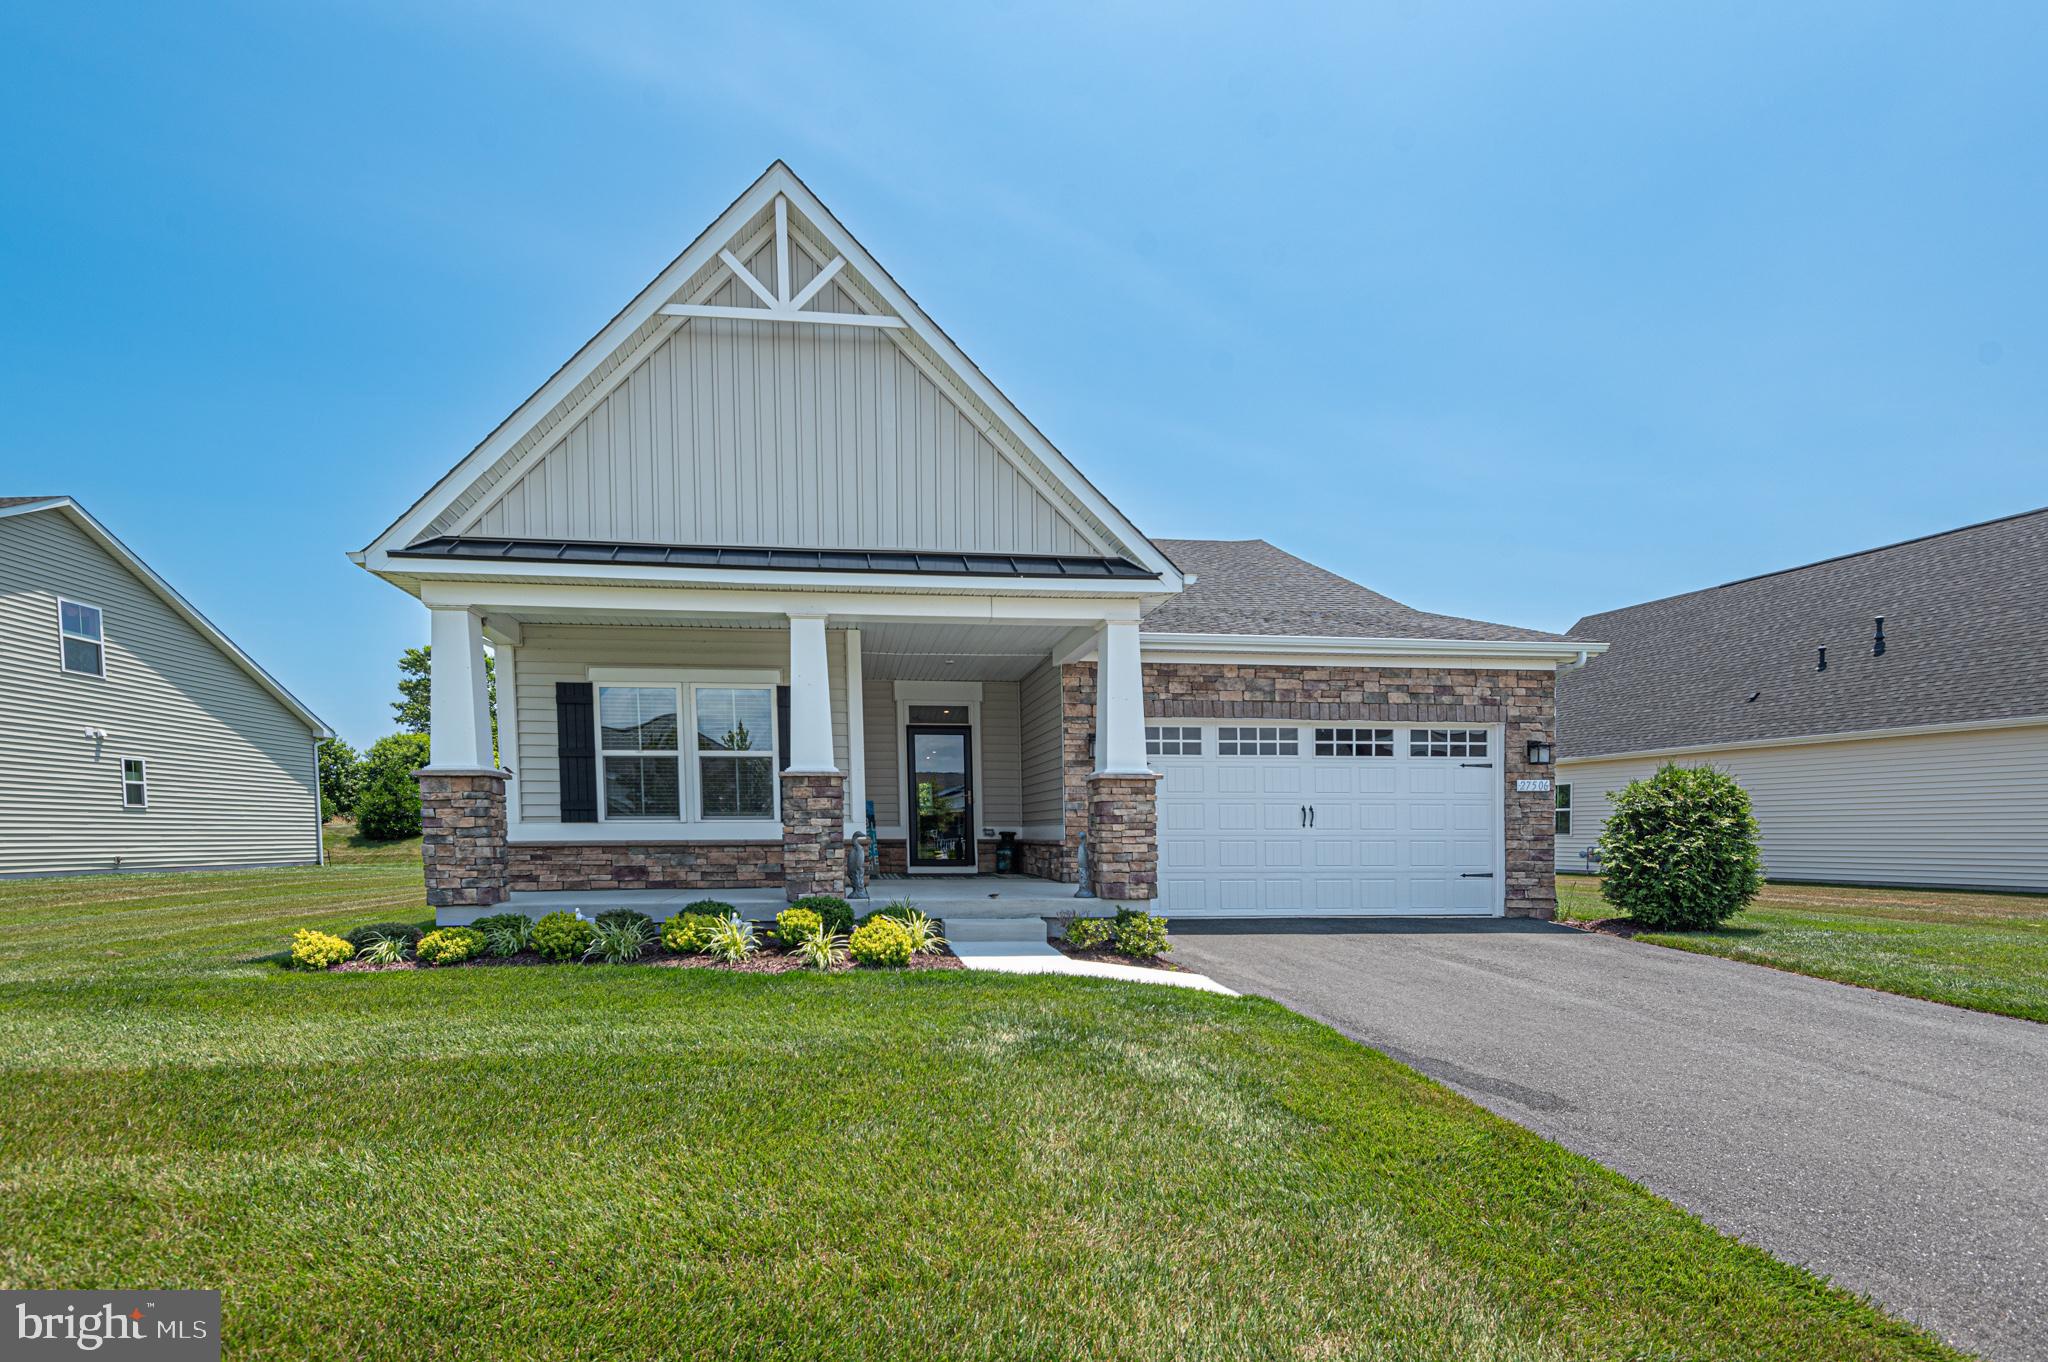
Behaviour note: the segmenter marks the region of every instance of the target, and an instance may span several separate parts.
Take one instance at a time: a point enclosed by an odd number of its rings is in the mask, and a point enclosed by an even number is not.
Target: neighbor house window
[[[146,763],[143,759],[129,758],[122,761],[122,797],[124,808],[147,808],[147,792]]]
[[[104,647],[101,612],[99,608],[59,599],[59,614],[62,669],[68,672],[104,677]]]
[[[1394,753],[1394,730],[1390,728],[1318,728],[1315,732],[1315,755],[1319,757],[1392,757]]]
[[[764,819],[774,816],[776,772],[773,688],[697,686],[694,691],[701,815],[704,819]]]
[[[1225,756],[1255,756],[1298,755],[1299,730],[1295,728],[1261,727],[1221,727],[1218,731],[1218,754]]]
[[[1202,756],[1202,729],[1192,726],[1146,726],[1147,755]]]
[[[678,736],[678,691],[674,686],[603,686],[598,687],[598,714],[605,818],[610,819],[679,819],[681,815],[681,787]]]
[[[1409,733],[1411,757],[1485,757],[1488,752],[1488,733],[1484,730],[1434,730],[1412,729]]]
[[[1555,832],[1559,835],[1569,835],[1572,831],[1572,785],[1568,783],[1558,783],[1555,787]]]

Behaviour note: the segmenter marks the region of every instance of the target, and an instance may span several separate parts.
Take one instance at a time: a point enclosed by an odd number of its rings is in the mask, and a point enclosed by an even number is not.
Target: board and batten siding
[[[466,522],[464,532],[497,536],[681,544],[1093,554],[1090,537],[979,430],[976,422],[881,329],[699,319],[683,324],[634,365],[628,377],[564,430],[541,458]],[[754,300],[729,279],[708,301],[746,307]],[[801,290],[817,268],[801,250],[793,252],[793,285]],[[749,265],[772,289],[773,252],[765,246]],[[833,283],[819,308],[855,311]]]
[[[1584,851],[1594,843],[1611,810],[1610,793],[1670,762],[1725,770],[1748,790],[1759,825],[1767,877],[1789,880],[1988,889],[2048,890],[2048,718],[2039,724],[1774,746],[1720,749],[1673,758],[1609,758],[1559,762],[1555,779],[1572,785],[1573,830],[1555,839],[1558,871],[1585,870]]]
[[[1023,825],[1019,723],[1019,683],[1006,681],[981,681],[978,786],[981,794],[976,823],[977,836],[985,828],[1018,831]],[[905,734],[892,679],[868,678],[864,684],[865,756],[869,799],[875,804],[876,828],[892,838],[905,835],[902,813],[902,789]]]
[[[63,513],[51,511],[0,518],[0,875],[313,863],[319,860],[316,738],[305,723]],[[58,597],[102,610],[106,677],[98,678],[60,670]],[[122,761],[139,757],[147,763],[147,809],[123,808]],[[87,735],[88,728],[106,732],[103,742]]]
[[[518,757],[516,768],[520,817],[524,823],[560,823],[559,763],[556,718],[556,683],[585,681],[591,668],[631,667],[673,668],[679,671],[735,669],[775,671],[782,685],[788,682],[789,636],[784,629],[696,628],[664,626],[533,626],[524,629],[524,642],[512,652],[517,693]],[[842,773],[849,769],[844,645],[835,631],[827,650],[835,761]]]
[[[1064,807],[1063,741],[1063,698],[1060,668],[1049,661],[1020,682],[1022,821],[1035,835],[1058,836],[1062,830]]]

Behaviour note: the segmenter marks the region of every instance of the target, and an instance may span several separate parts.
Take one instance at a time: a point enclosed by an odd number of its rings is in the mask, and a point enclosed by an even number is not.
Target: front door
[[[909,752],[909,863],[912,868],[970,870],[976,868],[971,728],[957,725],[911,725],[906,731],[906,745]]]

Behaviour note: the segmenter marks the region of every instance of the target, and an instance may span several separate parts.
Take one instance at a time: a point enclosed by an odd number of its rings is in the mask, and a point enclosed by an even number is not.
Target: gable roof
[[[1560,679],[1559,754],[1571,758],[2048,715],[2048,508],[2015,515],[1581,619],[1570,633],[1609,642],[1609,652]],[[1872,656],[1877,616],[1884,617],[1885,653]],[[1818,648],[1827,647],[1827,670],[1818,670]]]
[[[771,239],[788,241],[790,277],[773,285],[786,298],[802,283],[801,268],[818,269],[835,255],[846,261],[823,290],[799,305],[807,315],[859,315],[890,324],[873,332],[942,391],[1004,467],[1016,470],[1019,501],[1042,496],[1078,529],[1064,541],[1025,549],[1126,558],[1175,586],[1173,565],[1010,402],[780,160],[776,162],[572,358],[366,549],[352,558],[373,570],[396,576],[420,569],[391,562],[390,553],[433,539],[467,535],[616,541],[645,535],[532,530],[504,517],[489,520],[494,506],[582,419],[616,390],[654,349],[716,312],[730,328],[734,317],[772,313],[756,301],[746,269]],[[891,544],[884,548],[1021,547]],[[824,330],[784,324],[759,331]],[[783,542],[724,546],[804,547]]]
[[[0,518],[46,512],[61,513],[115,559],[212,644],[310,728],[316,738],[334,737],[333,730],[271,675],[72,498],[62,495],[46,497],[0,497]]]
[[[1205,540],[1163,539],[1155,541],[1194,581],[1180,594],[1144,616],[1144,632],[1253,636],[1505,642],[1564,642],[1562,635],[1419,611],[1288,553],[1263,540]]]

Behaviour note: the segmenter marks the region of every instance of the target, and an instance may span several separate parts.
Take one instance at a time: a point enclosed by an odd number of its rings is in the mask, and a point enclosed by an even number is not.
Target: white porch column
[[[849,734],[849,766],[846,797],[845,823],[848,837],[866,830],[863,667],[861,635],[857,627],[844,630],[844,671],[846,684]]]
[[[1096,774],[1149,774],[1144,734],[1144,700],[1138,621],[1114,620],[1103,623],[1098,641],[1096,728]]]
[[[837,774],[830,707],[825,615],[789,614],[790,632],[790,683],[791,687],[789,773]]]
[[[494,770],[481,615],[467,608],[435,608],[430,611],[432,654],[430,718],[431,722],[431,769]]]

